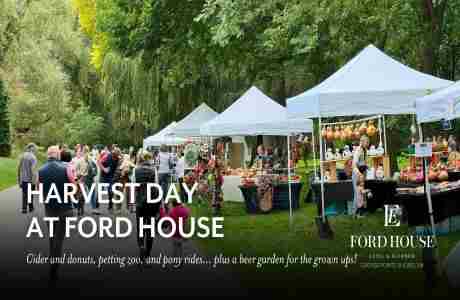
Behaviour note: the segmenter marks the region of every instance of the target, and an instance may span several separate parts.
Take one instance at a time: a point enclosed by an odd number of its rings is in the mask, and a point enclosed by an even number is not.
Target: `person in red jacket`
[[[186,224],[187,220],[190,215],[190,211],[185,205],[180,202],[176,200],[172,200],[172,204],[173,206],[167,214],[163,208],[160,211],[160,217],[168,217],[172,218],[175,224],[175,230],[173,236],[173,257],[183,257],[183,242],[185,241],[185,237],[181,233],[179,230],[179,220],[182,219],[182,224]],[[175,265],[174,268],[179,268],[183,263],[178,263],[180,264]]]

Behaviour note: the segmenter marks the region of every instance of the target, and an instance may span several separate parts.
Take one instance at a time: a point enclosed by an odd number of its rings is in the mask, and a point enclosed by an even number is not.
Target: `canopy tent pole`
[[[386,126],[385,120],[385,116],[383,113],[382,118],[383,122],[383,126],[384,142],[384,148],[385,152],[383,153],[387,154],[390,152],[388,152],[387,143]]]
[[[426,190],[428,209],[428,213],[429,213],[432,232],[433,238],[436,245],[437,245],[436,231],[434,218],[433,211],[431,193],[431,188],[429,180],[427,159],[425,157],[423,160],[424,164],[424,168],[425,174],[424,173],[425,179]],[[421,124],[419,124],[419,139],[422,144],[423,141],[423,133]]]
[[[323,141],[321,133],[322,121],[320,116],[319,119],[319,135],[320,151],[320,155],[319,159],[320,163],[320,167],[321,193],[321,198],[322,216],[322,220],[324,224],[326,222],[325,209],[324,196],[325,198],[324,183],[324,167],[322,162],[323,160],[324,155],[323,146]]]
[[[379,116],[378,122],[379,134],[379,142],[383,144],[382,141],[382,116]],[[384,150],[386,151],[386,147]]]
[[[290,163],[291,159],[290,138],[290,135],[287,135],[287,142],[288,156],[287,154],[288,160],[288,183],[289,201],[289,223],[291,229],[292,227],[292,204],[291,185],[291,167]]]
[[[314,173],[314,178],[318,177],[317,176],[317,172],[316,157],[316,150],[315,135],[313,130],[312,135],[312,140],[313,156]]]

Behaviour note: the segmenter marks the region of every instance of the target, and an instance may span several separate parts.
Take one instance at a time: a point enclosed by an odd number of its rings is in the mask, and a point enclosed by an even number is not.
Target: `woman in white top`
[[[354,194],[353,203],[353,214],[356,215],[360,212],[363,205],[362,193],[360,185],[364,183],[367,166],[367,150],[369,146],[369,139],[367,136],[363,135],[360,140],[360,145],[356,149],[353,154],[352,171],[352,181]]]
[[[159,183],[163,191],[163,200],[164,200],[167,194],[169,186],[171,166],[171,156],[169,152],[167,152],[167,146],[163,144],[163,145],[160,146],[160,151],[158,155],[158,159],[159,163],[158,171]]]

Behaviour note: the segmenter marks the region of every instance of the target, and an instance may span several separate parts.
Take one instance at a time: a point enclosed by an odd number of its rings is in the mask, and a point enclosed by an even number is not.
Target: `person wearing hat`
[[[25,147],[24,152],[21,157],[19,161],[17,172],[17,184],[21,187],[22,191],[22,213],[26,214],[27,212],[28,192],[29,186],[31,190],[35,190],[35,185],[37,178],[37,159],[36,157],[37,147],[34,143],[30,143]],[[33,212],[34,208],[32,200],[28,205],[29,209],[29,212]]]

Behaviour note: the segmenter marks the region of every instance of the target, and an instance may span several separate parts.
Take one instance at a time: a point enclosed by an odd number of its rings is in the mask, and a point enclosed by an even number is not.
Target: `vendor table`
[[[451,181],[456,181],[460,180],[460,171],[449,171],[448,174],[448,180]]]
[[[273,186],[273,210],[289,210],[289,188],[288,184],[278,184]],[[243,196],[247,213],[255,213],[259,212],[259,202],[257,192],[257,186],[252,186],[248,187],[240,186],[240,189]],[[302,187],[302,183],[291,183],[292,207],[294,209],[299,209],[299,204],[300,194]]]
[[[289,208],[289,186],[286,182],[285,184],[278,184],[273,186],[273,209],[288,210]],[[299,209],[299,204],[300,194],[302,187],[302,183],[291,183],[291,189],[292,209]]]
[[[409,226],[419,226],[429,224],[428,206],[425,194],[408,194],[399,193],[395,195],[395,203],[399,203],[403,205],[407,215],[407,219]],[[439,223],[451,217],[460,215],[460,188],[451,190],[436,192],[432,192],[432,201],[435,223]]]
[[[365,180],[365,188],[370,190],[372,194],[372,197],[367,198],[367,206],[366,210],[371,213],[375,212],[378,208],[382,208],[386,204],[394,204],[394,199],[396,192],[397,182],[390,180]]]
[[[241,191],[239,187],[241,183],[241,176],[224,176],[223,184],[222,189],[224,200],[225,201],[244,202],[244,198]]]
[[[324,182],[324,203],[326,214],[330,213],[335,214],[339,214],[348,212],[348,202],[353,202],[353,188],[351,180],[343,180],[345,181],[331,182]],[[318,204],[318,211],[321,215],[321,184],[318,182],[316,182],[311,184],[312,193],[314,201]]]

